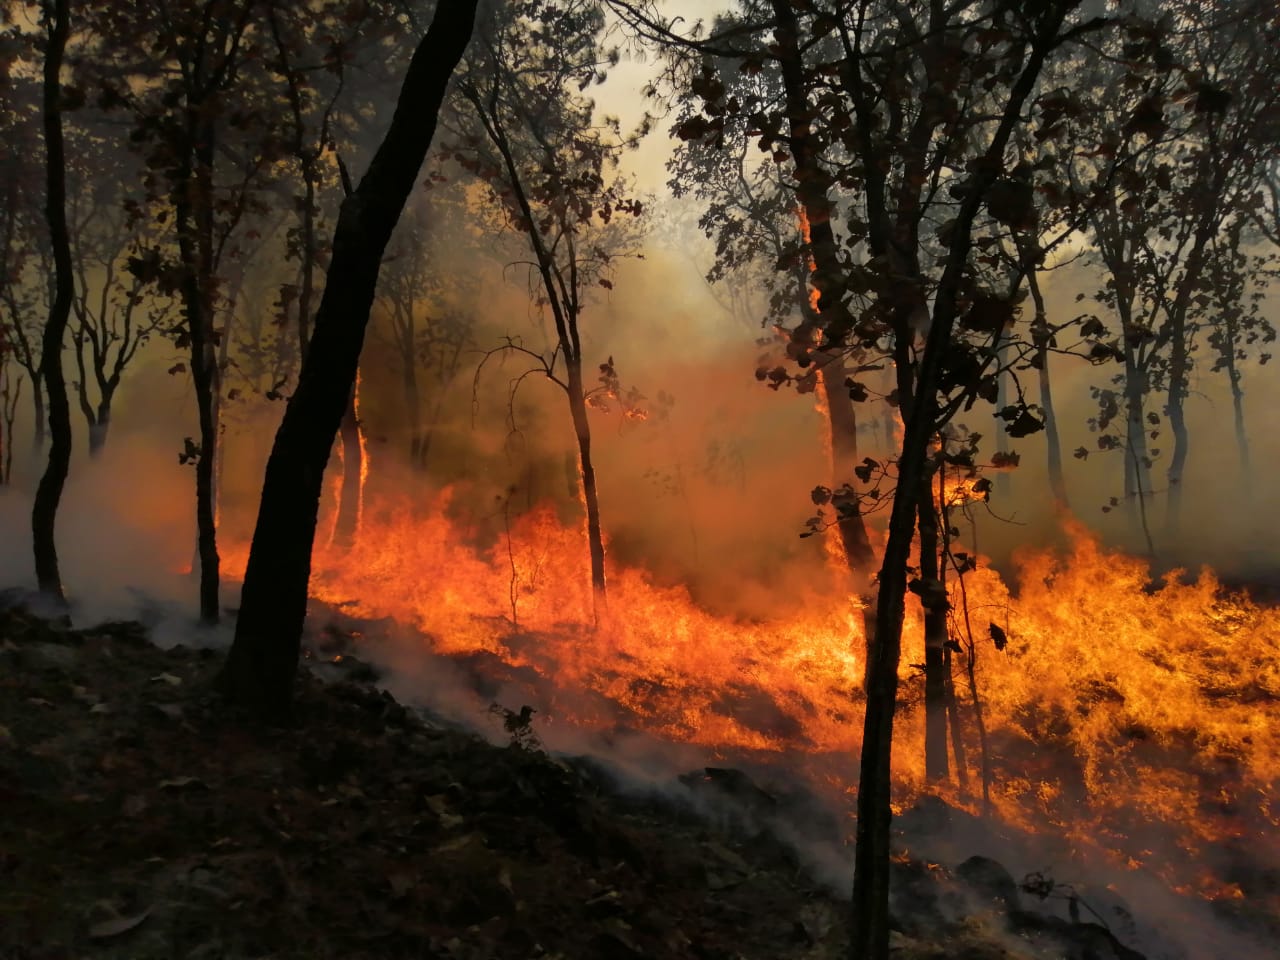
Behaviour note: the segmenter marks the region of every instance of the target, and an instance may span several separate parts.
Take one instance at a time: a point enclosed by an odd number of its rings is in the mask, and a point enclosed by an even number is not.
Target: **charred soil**
[[[848,946],[844,897],[813,878],[783,844],[702,821],[670,799],[613,788],[588,765],[545,755],[523,736],[520,715],[509,716],[512,744],[502,748],[407,709],[363,679],[301,679],[294,727],[266,729],[237,718],[212,692],[220,651],[155,647],[138,624],[114,622],[79,631],[11,608],[0,616],[0,958],[31,960],[62,958],[525,958],[822,958],[843,956]],[[895,958],[1129,957],[1109,934],[1086,924],[1028,929],[990,879],[905,860],[896,866],[898,887],[914,907],[897,921]]]

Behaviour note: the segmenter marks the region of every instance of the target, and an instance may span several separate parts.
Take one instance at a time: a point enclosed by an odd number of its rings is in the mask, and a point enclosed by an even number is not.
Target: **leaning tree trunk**
[[[374,296],[383,252],[415,182],[434,134],[437,118],[450,77],[469,41],[478,0],[458,0],[438,7],[433,22],[410,62],[390,128],[359,187],[343,201],[333,241],[333,257],[297,389],[288,404],[267,464],[263,493],[246,571],[234,643],[219,679],[224,694],[265,718],[280,718],[289,715],[306,611],[311,557],[325,465],[356,378],[357,366]]]
[[[46,212],[55,262],[55,292],[49,317],[43,333],[40,368],[48,398],[51,441],[48,464],[37,488],[32,511],[33,553],[39,591],[62,601],[64,596],[60,574],[55,535],[56,515],[69,469],[72,446],[71,414],[62,364],[63,342],[73,301],[72,257],[66,217],[66,169],[63,133],[60,76],[70,28],[70,0],[55,0],[49,13],[48,37],[43,76],[43,118],[46,152],[47,195]]]

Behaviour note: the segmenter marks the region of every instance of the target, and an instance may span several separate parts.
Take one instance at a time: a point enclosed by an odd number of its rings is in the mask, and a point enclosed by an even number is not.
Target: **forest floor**
[[[157,649],[137,623],[111,623],[80,631],[7,608],[0,611],[0,959],[151,958],[434,958],[496,960],[502,958],[764,960],[843,957],[847,951],[846,902],[810,876],[785,845],[763,832],[719,829],[669,798],[628,794],[586,765],[548,756],[526,741],[518,717],[509,717],[513,743],[502,748],[408,710],[365,681],[301,679],[295,726],[264,730],[225,708],[211,688],[222,655],[202,648]],[[897,921],[892,955],[903,960],[1138,957],[1097,926],[1024,918],[1012,880],[992,862],[956,871],[903,858],[896,868],[897,901],[913,904]]]

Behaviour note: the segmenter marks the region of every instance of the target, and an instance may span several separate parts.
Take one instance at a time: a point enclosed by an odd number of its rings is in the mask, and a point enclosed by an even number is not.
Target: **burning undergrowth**
[[[684,589],[658,586],[636,569],[612,569],[607,608],[594,627],[591,594],[584,580],[581,533],[547,508],[516,517],[497,538],[457,522],[445,492],[429,508],[370,516],[353,551],[317,554],[312,593],[341,614],[336,633],[353,635],[352,651],[392,669],[388,681],[401,697],[445,705],[475,723],[489,703],[532,707],[532,727],[551,749],[596,753],[643,782],[705,765],[744,770],[761,782],[793,785],[795,797],[816,798],[837,827],[831,836],[795,839],[818,863],[841,864],[861,726],[859,637],[861,612],[837,574],[822,569],[769,620],[726,617],[698,607]],[[942,788],[947,803],[978,814],[983,747],[976,733],[976,708],[985,720],[991,818],[1025,837],[1052,838],[1039,854],[1095,877],[1106,876],[1164,911],[1230,921],[1229,926],[1256,929],[1276,924],[1277,716],[1280,712],[1280,612],[1222,588],[1208,572],[1194,579],[1176,572],[1153,584],[1147,564],[1105,549],[1083,529],[1073,529],[1066,552],[1030,552],[1020,557],[1016,591],[987,568],[966,576],[967,622],[953,583],[953,638],[962,652],[973,643],[977,701],[956,671],[967,785]],[[926,792],[922,767],[922,683],[913,665],[923,660],[920,625],[909,614],[896,753],[899,807],[905,810]],[[1212,900],[1204,912],[1186,905]]]

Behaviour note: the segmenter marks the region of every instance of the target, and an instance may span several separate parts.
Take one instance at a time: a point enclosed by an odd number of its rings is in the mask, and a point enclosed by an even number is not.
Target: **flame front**
[[[1224,591],[1209,572],[1188,584],[1175,574],[1153,589],[1146,563],[1105,549],[1082,527],[1074,527],[1068,553],[1035,552],[1022,555],[1016,593],[987,567],[968,574],[965,581],[977,655],[975,671],[990,733],[994,802],[1001,817],[1034,830],[1049,825],[1113,852],[1118,862],[1154,868],[1177,890],[1213,898],[1241,896],[1240,885],[1199,862],[1206,844],[1274,845],[1280,691],[1280,613]],[[458,657],[482,653],[546,679],[553,700],[538,705],[543,721],[600,731],[629,725],[670,741],[698,745],[719,756],[772,754],[838,792],[852,789],[861,732],[861,624],[823,583],[789,606],[798,612],[767,622],[741,622],[699,609],[685,589],[656,586],[642,570],[613,568],[607,621],[594,628],[582,533],[547,507],[513,520],[509,537],[481,548],[478,533],[451,521],[447,490],[425,509],[366,515],[361,537],[351,552],[317,551],[312,595],[367,617],[389,617],[413,627],[435,654]],[[902,667],[903,691],[894,763],[900,803],[923,788],[921,681],[912,665],[923,660],[922,624],[909,609]],[[1008,634],[1002,652],[986,639],[989,622]],[[959,670],[957,698],[970,699]]]

